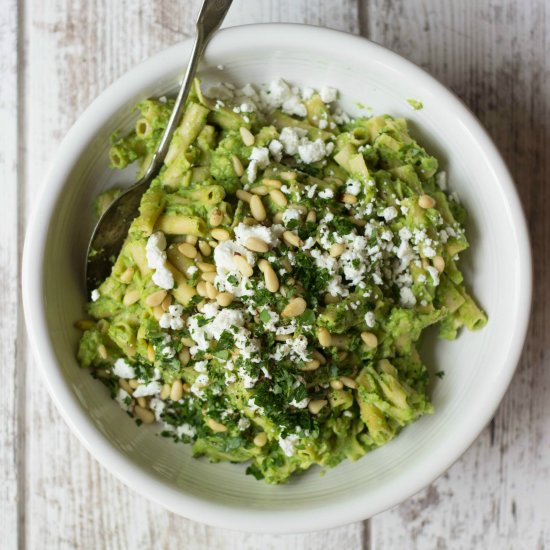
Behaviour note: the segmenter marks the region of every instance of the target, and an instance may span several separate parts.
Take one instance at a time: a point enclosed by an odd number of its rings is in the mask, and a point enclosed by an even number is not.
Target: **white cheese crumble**
[[[326,188],[318,193],[319,198],[324,199],[329,199],[334,197],[334,193],[332,189],[328,188]]]
[[[268,244],[271,247],[276,246],[279,242],[279,238],[286,229],[280,224],[275,224],[270,227],[266,227],[261,225],[249,226],[243,223],[239,223],[237,227],[234,228],[235,240],[238,245],[244,246],[248,239],[252,237],[257,238]],[[253,265],[248,258],[246,259]]]
[[[361,189],[361,183],[353,178],[349,178],[346,182],[345,184],[346,188],[346,193],[356,196],[360,193]]]
[[[288,208],[283,212],[282,219],[283,222],[286,226],[292,220],[300,220],[301,218],[301,212],[296,208],[294,208],[290,207],[292,208]]]
[[[161,389],[161,384],[157,381],[152,381],[143,385],[139,385],[134,391],[133,396],[134,398],[156,395],[160,393]]]
[[[368,311],[365,315],[364,319],[366,324],[369,328],[373,328],[375,326],[376,322],[375,316],[374,312],[370,311]]]
[[[182,305],[170,305],[167,312],[163,313],[159,320],[159,324],[161,328],[166,329],[179,330],[183,328],[184,324],[182,317],[183,309]]]
[[[335,88],[328,86],[323,86],[320,91],[320,96],[323,102],[326,103],[330,103],[336,100],[337,98],[337,91]]]
[[[132,399],[130,395],[123,389],[119,387],[117,394],[115,398],[118,403],[123,410],[130,413],[132,406]]]
[[[167,245],[165,235],[159,231],[152,234],[149,238],[146,245],[146,256],[149,267],[154,270],[152,279],[155,284],[161,288],[168,290],[173,288],[174,284],[174,279],[173,275],[166,265],[167,261],[167,258],[165,250]]]
[[[385,208],[382,213],[382,217],[388,222],[392,220],[397,217],[398,213],[395,207],[391,206]]]
[[[285,439],[279,436],[278,441],[279,445],[287,457],[292,457],[295,453],[295,447],[300,439],[298,435],[294,434],[290,434]]]
[[[123,359],[119,357],[115,362],[112,368],[112,371],[114,375],[120,378],[127,379],[132,379],[136,376],[134,368]]]
[[[91,293],[91,298],[92,302],[96,302],[100,297],[100,293],[98,289],[94,289]]]

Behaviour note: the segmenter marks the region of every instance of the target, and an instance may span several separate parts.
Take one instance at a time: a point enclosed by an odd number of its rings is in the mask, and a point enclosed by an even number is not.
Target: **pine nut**
[[[201,275],[201,279],[205,281],[206,282],[212,283],[214,282],[217,275],[217,273],[215,272],[203,272]]]
[[[139,301],[140,297],[141,294],[139,290],[135,289],[131,289],[126,292],[123,299],[123,303],[125,306],[129,306]]]
[[[343,384],[341,380],[332,380],[330,383],[331,387],[336,390],[340,390],[343,388]]]
[[[258,220],[252,217],[245,217],[244,219],[243,217],[242,223],[249,226],[254,226],[258,225]]]
[[[183,389],[184,393],[189,393],[190,391],[191,386],[187,383],[184,383],[183,385]]]
[[[307,222],[313,223],[316,222],[317,218],[316,212],[314,210],[310,210],[307,215],[306,219],[306,223]]]
[[[135,389],[139,386],[139,382],[134,378],[135,379],[130,379],[128,382],[130,386],[133,389]]]
[[[104,344],[100,344],[97,348],[97,352],[101,359],[107,359],[108,355],[108,353],[105,345]]]
[[[333,296],[329,293],[328,293],[324,295],[324,301],[326,304],[330,304],[337,303],[339,300],[338,296]]]
[[[280,172],[279,175],[281,178],[288,181],[289,180],[294,180],[298,177],[297,176],[296,172],[288,171],[284,171],[286,172]]]
[[[138,397],[137,400],[138,405],[144,408],[147,408],[148,404],[147,400],[145,397],[141,396],[142,397]]]
[[[253,273],[253,268],[244,257],[236,254],[233,258],[236,265],[241,274],[246,277],[251,277]]]
[[[284,194],[278,189],[273,189],[270,193],[270,197],[271,199],[277,206],[282,207],[286,207],[288,203],[288,200]]]
[[[267,178],[262,180],[262,183],[266,186],[274,188],[279,189],[282,187],[282,182],[276,179],[267,179]]]
[[[330,347],[332,344],[332,337],[330,333],[327,328],[323,327],[322,327],[318,329],[317,335],[319,343],[322,347]]]
[[[145,305],[149,306],[150,307],[154,307],[160,305],[167,295],[167,291],[165,290],[161,290],[154,292],[149,295],[145,298]]]
[[[157,321],[161,318],[164,313],[164,311],[161,306],[157,306],[153,308],[153,315]]]
[[[273,222],[277,224],[281,224],[283,221],[283,212],[276,212],[273,216]]]
[[[170,394],[170,399],[174,401],[179,401],[183,396],[183,388],[182,381],[178,379],[174,381],[171,387]]]
[[[332,257],[338,257],[345,251],[346,247],[345,243],[338,243],[333,245],[332,245],[329,251],[329,255]]]
[[[137,404],[134,408],[134,415],[145,424],[151,424],[155,422],[155,416],[153,412]]]
[[[314,400],[309,402],[308,407],[309,411],[313,414],[318,414],[327,403],[327,400],[321,399],[323,400]]]
[[[189,363],[190,357],[189,347],[185,347],[179,352],[178,357],[183,366],[187,365]]]
[[[160,397],[162,400],[166,400],[170,395],[171,390],[171,386],[168,384],[164,384],[161,389]]]
[[[185,238],[185,242],[190,244],[194,246],[197,244],[198,240],[198,238],[194,235],[187,235]]]
[[[267,434],[264,432],[259,432],[255,437],[253,441],[254,445],[258,447],[264,447],[267,442]]]
[[[182,344],[187,347],[193,347],[195,346],[195,342],[192,338],[188,337],[182,337],[181,340]]]
[[[429,195],[425,194],[424,194],[419,197],[418,202],[419,206],[424,209],[428,209],[434,207],[436,203],[435,199]]]
[[[357,197],[351,194],[350,194],[347,193],[342,196],[342,202],[348,204],[355,204],[357,201]]]
[[[191,244],[187,242],[186,242],[179,244],[177,248],[181,254],[188,258],[193,259],[197,256],[197,249]]]
[[[299,204],[294,203],[287,206],[290,208],[298,210],[302,215],[306,215],[308,211],[306,206]]]
[[[171,304],[172,304],[172,295],[170,294],[168,294],[164,299],[161,304],[161,308],[162,308],[164,312],[166,312]]]
[[[130,385],[128,381],[124,379],[119,379],[118,382],[119,382],[119,386],[130,395],[132,395],[134,390],[133,389]]]
[[[235,172],[236,176],[240,178],[244,173],[244,169],[242,163],[239,158],[235,155],[232,155],[232,160],[233,168]]]
[[[203,281],[199,281],[196,287],[197,292],[199,296],[204,297],[206,296],[206,283]]]
[[[266,253],[269,249],[269,245],[264,241],[258,238],[254,237],[249,237],[245,243],[245,247],[252,251],[260,253]]]
[[[220,228],[216,228],[211,230],[211,234],[214,239],[221,242],[226,241],[230,239],[230,235],[228,231],[226,229]]]
[[[313,358],[318,360],[321,365],[323,365],[327,363],[327,361],[324,355],[322,355],[319,351],[315,350],[314,350],[312,354]]]
[[[437,255],[433,257],[432,261],[433,265],[437,270],[440,274],[444,271],[445,267],[445,262],[444,260],[441,256]]]
[[[119,278],[121,282],[125,284],[129,284],[130,283],[132,279],[134,274],[134,270],[132,267],[128,267],[120,276]]]
[[[206,282],[206,293],[207,297],[211,300],[215,299],[218,293],[217,289],[214,286],[211,282]]]
[[[356,382],[352,378],[344,376],[343,376],[339,378],[341,379],[340,380],[344,386],[349,387],[347,388],[355,389],[357,386]]]
[[[201,252],[204,256],[208,256],[212,253],[212,249],[210,245],[205,241],[200,240],[198,244],[199,248]]]
[[[251,193],[241,189],[240,189],[236,191],[236,194],[237,198],[245,202],[250,203],[251,197],[252,197]]]
[[[243,142],[245,146],[251,146],[253,145],[255,141],[255,137],[254,136],[249,129],[243,126],[239,128],[239,130]]]
[[[300,370],[308,371],[312,371],[317,369],[320,367],[320,363],[316,358],[312,360],[304,363],[304,367]]]
[[[259,185],[249,190],[251,193],[257,195],[264,196],[268,195],[270,190],[264,185]]]
[[[287,258],[283,258],[280,262],[281,264],[287,272],[291,272],[292,271],[292,267],[288,259]]]
[[[148,359],[152,364],[155,360],[155,351],[153,346],[151,345],[153,344],[148,344],[147,351],[147,355]]]
[[[266,211],[261,198],[259,195],[252,195],[250,201],[250,209],[253,217],[260,222],[265,220],[267,216]]]
[[[220,225],[223,221],[224,215],[222,211],[216,208],[212,210],[209,214],[209,223],[212,227],[216,227]]]
[[[301,240],[298,235],[297,235],[291,231],[285,231],[282,236],[283,236],[283,240],[289,245],[296,247],[298,247],[302,245],[303,244]]]
[[[217,267],[213,264],[205,262],[197,262],[197,267],[203,272],[215,272]]]
[[[305,300],[300,297],[296,297],[289,301],[289,302],[282,311],[281,314],[284,317],[289,318],[296,317],[300,315],[306,310],[307,304]]]
[[[361,337],[363,341],[367,346],[367,347],[371,349],[375,348],[378,344],[378,340],[377,336],[373,333],[366,331],[361,333]]]
[[[216,300],[219,305],[223,307],[225,307],[229,306],[232,302],[234,298],[234,294],[227,292],[221,292],[223,293],[219,293],[216,297]]]
[[[270,263],[266,260],[262,259],[258,264],[259,268],[264,274],[265,283],[267,290],[273,293],[277,292],[279,288],[279,281],[277,276]]]
[[[213,419],[209,418],[206,423],[211,430],[218,433],[227,431],[227,427]]]

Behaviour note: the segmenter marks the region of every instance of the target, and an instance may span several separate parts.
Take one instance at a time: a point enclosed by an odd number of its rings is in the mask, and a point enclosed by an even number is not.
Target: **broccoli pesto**
[[[386,115],[352,119],[338,107],[336,89],[297,89],[280,80],[262,87],[218,85],[204,95],[197,80],[160,173],[146,193],[110,276],[93,292],[87,309],[93,320],[80,322],[83,332],[78,353],[79,362],[108,386],[114,399],[140,423],[161,425],[162,435],[192,445],[194,455],[217,461],[246,462],[248,473],[269,483],[280,483],[316,464],[329,469],[346,459],[355,460],[392,439],[404,426],[433,411],[427,392],[429,374],[416,348],[426,326],[438,325],[441,338],[455,339],[462,326],[477,331],[488,319],[465,289],[457,255],[468,247],[463,225],[464,209],[446,190],[445,177],[437,162],[409,134],[406,121]],[[170,115],[172,101],[149,99],[137,106],[141,114],[132,133],[114,136],[110,160],[117,169],[137,161],[139,173],[145,169]],[[98,213],[116,195],[112,192],[97,201]]]

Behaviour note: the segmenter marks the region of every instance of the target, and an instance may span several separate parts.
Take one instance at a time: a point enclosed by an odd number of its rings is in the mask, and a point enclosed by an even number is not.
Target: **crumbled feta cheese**
[[[184,435],[192,438],[195,437],[196,433],[196,428],[187,423],[182,424],[176,428],[176,435],[181,438],[183,434]]]
[[[323,86],[320,91],[320,96],[323,102],[326,103],[330,103],[336,100],[337,98],[337,91],[335,88],[328,86]]]
[[[270,141],[268,148],[271,155],[275,160],[275,161],[280,162],[282,158],[283,150],[284,149],[283,145],[279,140],[275,139],[274,139]]]
[[[132,398],[123,388],[119,388],[115,398],[118,403],[123,410],[130,413],[132,406]]]
[[[365,315],[365,321],[366,325],[370,328],[372,328],[375,326],[376,322],[375,316],[374,312],[370,311],[368,311]]]
[[[94,289],[91,293],[91,298],[92,302],[96,302],[100,297],[100,293],[98,289]]]
[[[155,284],[161,288],[169,290],[174,287],[174,279],[173,275],[166,265],[167,261],[167,258],[165,250],[167,245],[165,235],[159,231],[152,234],[149,238],[146,245],[146,256],[148,265],[151,269],[155,270],[152,279]]]
[[[303,138],[307,135],[307,130],[300,128],[290,127],[286,127],[281,130],[279,140],[283,145],[285,154],[289,155],[293,155],[297,154],[300,141]]]
[[[309,403],[310,399],[309,398],[305,398],[297,403],[295,399],[293,399],[289,404],[289,405],[299,409],[303,409],[307,407]]]
[[[301,212],[296,208],[294,208],[290,207],[292,208],[288,208],[283,212],[282,219],[283,222],[286,226],[292,220],[300,220],[301,218]]]
[[[307,117],[307,110],[305,106],[302,102],[299,96],[293,95],[285,100],[282,106],[282,110],[287,114],[302,117]]]
[[[356,196],[360,193],[361,189],[361,183],[354,179],[350,178],[345,182],[346,188],[346,193]]]
[[[329,199],[334,197],[334,193],[332,189],[328,188],[325,188],[325,189],[319,192],[318,194],[319,198],[324,199]]]
[[[319,138],[314,141],[311,141],[306,138],[302,138],[298,147],[298,153],[302,162],[309,164],[320,161],[329,153],[328,148],[325,144],[322,139]]]
[[[386,208],[385,208],[382,213],[382,217],[388,222],[392,220],[397,217],[398,213],[395,207],[391,206]]]
[[[133,397],[135,398],[156,395],[160,393],[161,389],[161,384],[157,381],[152,381],[147,384],[140,385],[134,390]]]
[[[299,436],[295,434],[291,434],[284,438],[279,436],[278,441],[279,445],[287,457],[292,457],[295,453],[295,447],[299,440]]]
[[[250,155],[248,160],[256,161],[258,168],[263,169],[267,167],[269,163],[269,151],[267,147],[253,147]]]
[[[118,358],[115,362],[112,368],[112,371],[114,375],[120,378],[127,379],[132,379],[136,376],[134,368],[122,358]]]
[[[438,286],[440,282],[439,272],[436,268],[432,266],[427,266],[427,270],[431,277],[433,281],[434,286]]]
[[[266,227],[261,225],[249,226],[243,223],[239,223],[234,229],[236,243],[239,245],[244,246],[248,239],[252,237],[257,238],[268,244],[270,246],[276,246],[279,242],[279,238],[286,229],[280,224],[275,224],[270,227]]]
[[[413,307],[416,303],[416,299],[412,291],[409,287],[402,287],[400,290],[400,300],[401,304],[405,307]]]
[[[249,419],[242,417],[244,418],[240,418],[237,424],[237,426],[240,431],[244,431],[245,430],[249,427],[251,423]]]

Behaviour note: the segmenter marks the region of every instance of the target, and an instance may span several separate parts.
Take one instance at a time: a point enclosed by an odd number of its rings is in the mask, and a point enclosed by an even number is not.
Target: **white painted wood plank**
[[[29,357],[29,373],[27,421],[27,466],[26,539],[28,548],[189,548],[193,549],[226,548],[306,549],[343,547],[353,549],[363,546],[363,524],[315,534],[282,537],[252,536],[210,528],[178,517],[150,504],[117,481],[94,461],[70,433],[42,388]],[[112,0],[101,3],[63,0],[27,0],[26,33],[29,39],[28,64],[26,75],[27,102],[27,151],[33,151],[26,158],[27,183],[25,190],[27,212],[31,206],[41,178],[58,143],[82,110],[110,83],[139,60],[191,34],[198,1],[186,2],[171,0],[124,3]],[[255,2],[252,10],[248,0],[236,1],[228,23],[283,20],[318,23],[357,32],[355,1],[342,2],[346,9],[341,12],[332,2],[319,0],[311,2],[267,1]]]
[[[550,50],[550,9],[544,0],[503,0],[448,2],[437,0],[372,0],[364,3],[366,26],[362,31],[376,41],[393,49],[425,68],[453,89],[473,109],[491,133],[511,169],[527,212],[534,249],[536,285],[531,329],[521,365],[493,422],[460,461],[435,483],[405,503],[371,520],[373,548],[544,548],[550,546],[550,404],[550,360],[546,352],[549,344],[550,264],[547,256],[550,243],[549,191],[550,169],[548,154],[550,143],[550,69],[548,57]]]
[[[0,531],[2,535],[2,549],[17,549],[19,541],[18,519],[19,513],[18,501],[20,497],[18,467],[20,460],[18,442],[21,438],[18,408],[21,394],[19,390],[20,378],[17,367],[17,350],[16,341],[20,318],[18,295],[18,220],[17,162],[18,156],[18,86],[17,55],[18,47],[17,24],[17,2],[13,0],[4,5],[0,13],[0,170],[2,176],[0,210],[0,352],[2,363],[0,370],[0,386],[2,394],[2,421],[0,425],[0,471],[2,476],[0,486]]]

